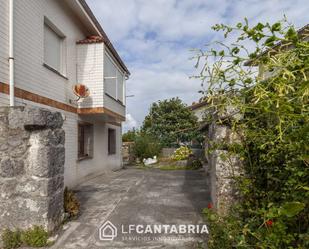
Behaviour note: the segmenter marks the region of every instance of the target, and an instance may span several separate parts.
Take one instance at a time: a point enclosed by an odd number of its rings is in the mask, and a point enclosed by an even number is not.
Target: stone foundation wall
[[[60,113],[38,108],[14,107],[0,107],[0,225],[1,229],[5,228],[16,229],[16,228],[25,229],[35,225],[42,225],[46,230],[51,231],[61,223],[63,216],[64,166],[65,158],[65,150],[64,146],[65,136],[64,130],[62,129],[63,119]]]
[[[122,153],[123,163],[124,165],[128,165],[134,163],[135,159],[134,153],[133,152],[134,142],[123,142],[122,145]]]

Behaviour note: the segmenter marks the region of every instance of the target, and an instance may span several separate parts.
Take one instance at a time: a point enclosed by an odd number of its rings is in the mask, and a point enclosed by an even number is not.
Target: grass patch
[[[8,229],[4,230],[1,237],[2,237],[3,247],[5,249],[11,249],[18,248],[22,246],[41,247],[49,246],[53,244],[52,243],[48,241],[48,234],[44,229],[42,226],[34,226],[33,228],[25,230],[20,230],[12,231]]]
[[[196,168],[189,166],[185,166],[169,165],[162,165],[164,166],[160,166],[159,169],[162,170],[196,170]]]
[[[151,168],[150,166],[146,166],[143,164],[138,164],[134,167],[137,169],[143,169],[143,170]]]

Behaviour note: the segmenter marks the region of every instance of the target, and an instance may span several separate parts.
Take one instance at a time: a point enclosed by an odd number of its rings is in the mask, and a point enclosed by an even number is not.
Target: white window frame
[[[105,50],[104,53],[104,55],[106,55],[116,69],[116,75],[114,76],[109,76],[105,77],[104,75],[104,80],[107,79],[115,79],[116,87],[116,96],[115,100],[120,101],[124,106],[125,104],[125,72],[115,63],[115,59],[110,55],[108,51]],[[123,91],[122,95],[122,99],[123,100],[119,99],[118,87],[118,83],[117,70],[119,71],[122,76],[122,85]],[[110,95],[104,91],[109,97]],[[112,96],[111,96],[112,98],[114,97]],[[104,71],[105,73],[105,68]]]
[[[44,64],[46,67],[59,74],[62,76],[66,76],[67,72],[67,65],[66,61],[67,57],[66,50],[66,37],[63,32],[46,17],[44,17],[44,37],[43,48],[44,54],[43,58]],[[60,48],[60,56],[59,69],[55,68],[51,65],[48,64],[45,57],[45,28],[46,26],[52,31],[61,39]]]

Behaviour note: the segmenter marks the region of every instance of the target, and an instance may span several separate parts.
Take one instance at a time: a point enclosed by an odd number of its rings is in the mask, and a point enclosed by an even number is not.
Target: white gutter
[[[14,96],[14,48],[14,23],[13,15],[14,11],[14,0],[9,0],[9,88],[10,102],[10,106],[14,106],[15,105]]]

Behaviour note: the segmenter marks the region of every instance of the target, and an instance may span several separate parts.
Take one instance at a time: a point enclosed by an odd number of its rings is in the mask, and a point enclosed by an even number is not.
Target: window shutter
[[[61,52],[62,46],[61,46],[63,38],[62,38],[46,24],[44,26],[44,62],[48,65],[60,72],[61,70]]]

